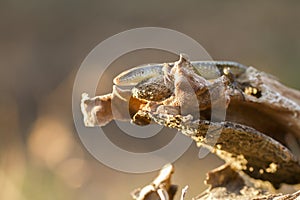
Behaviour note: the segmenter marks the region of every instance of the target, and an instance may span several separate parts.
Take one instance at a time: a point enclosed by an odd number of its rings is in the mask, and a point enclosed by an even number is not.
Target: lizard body
[[[158,76],[163,75],[167,75],[166,73],[173,67],[175,63],[173,62],[171,63],[163,63],[147,64],[138,66],[125,71],[118,75],[113,81],[115,85],[122,86],[126,86],[135,85],[140,82],[147,79]],[[218,78],[222,75],[228,75],[228,73],[235,75],[233,76],[238,76],[245,72],[247,67],[239,63],[230,61],[191,61],[192,66],[195,72],[199,75],[209,80]]]
[[[130,69],[123,72],[116,77],[114,78],[113,82],[115,85],[122,86],[126,86],[135,85],[144,80],[164,74],[163,69],[163,64],[144,64],[146,65],[141,65]]]

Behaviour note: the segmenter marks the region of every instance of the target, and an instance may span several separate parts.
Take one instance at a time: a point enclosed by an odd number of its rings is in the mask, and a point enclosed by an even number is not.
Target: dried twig
[[[155,101],[145,98],[138,98],[147,93],[138,93],[144,90],[121,90],[114,86],[112,94],[91,98],[86,95],[83,96],[81,105],[86,126],[104,125],[113,120],[131,120],[140,125],[144,125],[155,122],[168,127],[178,129],[195,140],[200,145],[205,145],[218,155],[224,159],[237,171],[243,171],[250,176],[258,179],[271,181],[275,187],[279,187],[282,182],[293,184],[300,183],[300,166],[298,161],[300,137],[300,92],[284,86],[272,77],[251,67],[235,80],[238,85],[238,90],[232,89],[228,84],[228,80],[223,76],[211,82],[182,70],[179,75],[184,76],[183,80],[189,82],[175,82],[173,95],[166,97],[158,96],[161,101]],[[254,188],[250,186],[246,189],[239,190],[239,196],[225,188],[231,184],[218,179],[220,170],[210,174],[210,184],[215,186],[207,193],[218,199],[237,199],[244,198],[249,199],[253,198],[260,199],[295,199],[299,196],[299,192],[289,195],[276,194],[264,196]],[[198,109],[191,109],[186,113],[181,113],[178,107],[189,104],[186,91],[179,88],[184,88],[185,84],[192,85],[199,102],[199,108],[203,118],[199,119],[192,118],[198,114],[192,112]],[[210,122],[210,109],[223,95],[227,108],[226,122]],[[149,185],[139,191],[141,199],[153,192],[161,198],[166,198],[166,189],[162,189],[160,180],[159,184]],[[209,138],[205,136],[209,126],[214,126],[221,129],[220,135]],[[154,79],[139,85],[140,88],[151,89],[151,81],[160,79]],[[237,179],[227,176],[231,182],[237,183]],[[217,146],[209,141],[217,139]],[[198,199],[209,198],[202,196]],[[154,91],[159,92],[157,86]],[[133,96],[132,92],[138,94]],[[216,178],[212,179],[214,173]],[[254,196],[249,197],[253,192]],[[165,87],[162,91],[166,91]]]

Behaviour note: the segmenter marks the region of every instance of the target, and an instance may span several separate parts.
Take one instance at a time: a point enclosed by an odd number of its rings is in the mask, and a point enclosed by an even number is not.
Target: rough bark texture
[[[271,138],[249,127],[231,122],[225,122],[217,123],[201,120],[192,121],[183,116],[173,116],[162,114],[148,114],[149,117],[159,124],[169,127],[175,128],[195,140],[198,144],[206,147],[229,163],[235,166],[236,170],[242,170],[250,176],[257,179],[270,181],[275,187],[279,187],[281,183],[296,184],[300,182],[300,166],[296,158],[288,149],[278,142]],[[217,131],[208,132],[209,129]],[[298,177],[294,175],[298,173]]]
[[[146,125],[150,123],[157,123],[166,127],[179,129],[194,140],[199,145],[204,145],[227,162],[227,166],[209,173],[207,182],[212,186],[203,194],[196,199],[295,199],[300,196],[299,192],[290,195],[270,194],[266,191],[256,188],[255,181],[268,181],[277,189],[281,183],[296,184],[300,183],[300,166],[299,161],[300,121],[300,92],[284,86],[273,77],[257,70],[250,66],[243,74],[235,79],[236,88],[229,84],[227,78],[223,76],[211,82],[204,80],[189,72],[180,71],[180,75],[184,76],[186,82],[174,81],[174,90],[171,96],[170,91],[165,88],[159,89],[158,85],[153,92],[160,94],[147,99],[153,81],[147,82],[138,86],[133,90],[121,90],[114,86],[112,94],[90,98],[85,94],[82,99],[82,110],[86,126],[102,126],[112,120],[128,120],[140,125]],[[182,106],[188,104],[187,92],[183,89],[186,83],[192,85],[193,91],[199,103],[199,108],[182,111]],[[211,120],[213,106],[220,104],[220,98],[227,109],[226,122],[221,122],[217,119]],[[245,179],[249,180],[250,175],[252,184],[245,184]],[[162,91],[168,91],[167,96],[161,96]]]

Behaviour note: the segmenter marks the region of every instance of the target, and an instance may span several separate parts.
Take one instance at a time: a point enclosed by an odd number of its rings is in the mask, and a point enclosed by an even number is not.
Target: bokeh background
[[[299,71],[300,53],[300,1],[294,1],[176,1],[115,1],[70,1],[66,0],[56,1],[36,1],[0,0],[0,92],[0,200],[68,200],[131,199],[129,194],[133,189],[145,185],[155,176],[157,172],[142,174],[129,174],[116,171],[105,166],[92,157],[81,143],[74,127],[71,106],[72,87],[76,72],[84,58],[98,43],[115,34],[135,27],[155,26],[173,29],[188,35],[198,41],[210,54],[215,60],[232,60],[257,67],[276,76],[288,86],[300,89]],[[175,174],[172,181],[182,187],[188,184],[190,188],[187,195],[187,200],[206,189],[203,183],[206,171],[219,165],[223,162],[212,155],[198,160],[198,149],[193,145],[175,164]],[[175,55],[148,50],[125,55],[114,63],[99,83],[98,93],[103,94],[111,91],[111,79],[124,68],[145,62],[172,60]]]

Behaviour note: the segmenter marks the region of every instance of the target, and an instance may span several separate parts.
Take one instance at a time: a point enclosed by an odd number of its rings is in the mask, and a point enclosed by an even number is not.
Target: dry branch
[[[252,186],[243,185],[241,180],[245,177],[250,176],[256,179],[270,181],[275,187],[279,187],[281,183],[295,184],[300,183],[300,167],[298,158],[299,154],[300,128],[300,92],[282,85],[273,77],[257,70],[250,66],[246,72],[235,80],[238,84],[239,91],[228,86],[228,80],[223,76],[213,82],[206,81],[187,73],[185,75],[195,91],[200,105],[201,119],[194,119],[197,113],[193,113],[193,109],[186,113],[181,113],[179,109],[187,99],[185,90],[180,90],[182,82],[175,84],[175,94],[159,101],[137,98],[135,90],[120,90],[115,85],[111,94],[90,98],[86,95],[83,96],[81,105],[84,116],[85,126],[102,126],[113,120],[131,120],[138,125],[146,125],[150,123],[157,123],[172,128],[177,128],[201,145],[206,146],[226,161],[231,166],[210,173],[207,183],[211,183],[211,188],[204,194],[197,199],[208,199],[212,197],[219,199],[292,199],[300,198],[299,192],[291,195],[269,194]],[[216,104],[222,95],[225,100],[227,108],[226,122],[210,122],[210,109],[215,101]],[[221,129],[220,135],[206,137],[208,126],[214,126]],[[145,85],[139,86],[150,89],[152,82],[146,82]],[[217,140],[216,144],[209,142]],[[225,84],[225,88],[218,87]],[[207,102],[208,98],[213,102]]]

